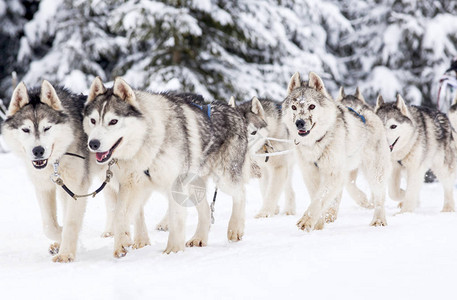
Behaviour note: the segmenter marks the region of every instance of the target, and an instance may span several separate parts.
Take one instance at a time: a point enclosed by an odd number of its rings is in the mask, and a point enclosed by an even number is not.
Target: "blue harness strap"
[[[357,115],[365,125],[366,121],[365,117],[357,112],[352,108],[351,107],[347,107],[349,111],[350,111]]]
[[[210,120],[211,118],[211,104],[209,104],[201,106],[195,103],[190,103],[193,105],[197,107],[201,110],[207,115]]]

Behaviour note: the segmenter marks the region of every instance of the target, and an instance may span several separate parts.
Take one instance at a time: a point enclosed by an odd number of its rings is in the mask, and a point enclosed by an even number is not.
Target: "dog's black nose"
[[[91,141],[90,139],[89,144],[90,149],[94,150],[98,150],[100,146],[100,141],[96,139],[92,140]]]
[[[297,129],[303,129],[305,125],[305,121],[301,119],[299,119],[295,122]]]
[[[36,159],[37,158],[42,158],[44,154],[45,150],[42,146],[37,146],[32,149],[32,152]]]

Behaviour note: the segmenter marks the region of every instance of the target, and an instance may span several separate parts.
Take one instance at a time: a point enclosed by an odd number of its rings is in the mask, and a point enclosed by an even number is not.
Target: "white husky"
[[[22,81],[15,89],[9,106],[7,118],[3,125],[2,131],[5,139],[10,148],[24,160],[27,171],[31,180],[34,185],[41,212],[44,232],[47,237],[54,241],[49,250],[53,254],[58,254],[52,259],[57,262],[69,262],[75,259],[78,237],[86,205],[86,200],[81,198],[77,200],[73,199],[61,188],[52,182],[50,178],[54,173],[53,163],[59,161],[58,171],[65,184],[74,191],[78,193],[85,193],[90,185],[89,175],[88,150],[84,145],[87,138],[82,129],[82,111],[85,100],[84,96],[72,94],[66,89],[59,87],[54,88],[49,82],[43,81],[41,87],[28,90]],[[56,192],[61,198],[63,206],[63,228],[58,224],[56,206]]]
[[[372,192],[375,209],[371,226],[386,225],[384,202],[385,198],[387,177],[390,171],[390,159],[386,137],[379,118],[366,118],[334,101],[327,92],[320,77],[311,71],[308,82],[302,82],[298,73],[293,74],[288,87],[288,94],[283,103],[283,119],[289,130],[291,138],[295,140],[297,159],[312,202],[297,224],[299,228],[305,230],[322,229],[325,222],[325,216],[332,204],[340,197],[351,170],[360,169],[365,176]]]

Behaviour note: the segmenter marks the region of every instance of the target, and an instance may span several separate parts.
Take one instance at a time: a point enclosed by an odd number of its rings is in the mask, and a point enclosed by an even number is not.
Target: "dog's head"
[[[305,143],[312,143],[320,139],[324,136],[327,129],[334,121],[336,117],[335,111],[336,105],[326,90],[322,80],[316,73],[309,72],[309,82],[301,81],[298,71],[291,78],[288,88],[288,94],[284,101],[282,106],[283,114],[283,121],[288,128],[292,138]]]
[[[381,95],[378,96],[375,111],[382,121],[384,125],[389,146],[391,152],[395,152],[400,150],[408,143],[410,138],[414,136],[415,127],[414,126],[413,119],[405,102],[401,96],[398,93],[396,102],[385,103]]]
[[[357,87],[354,95],[347,95],[345,92],[343,87],[340,87],[340,89],[338,95],[335,99],[336,102],[339,102],[346,106],[350,107],[357,110],[363,108],[370,108],[370,107],[366,102],[359,88],[360,87]]]
[[[36,88],[29,91],[26,86],[22,81],[14,90],[7,114],[7,118],[4,123],[2,130],[6,141],[13,151],[17,152],[27,160],[30,160],[34,168],[39,169],[44,169],[48,164],[49,160],[53,161],[62,156],[73,141],[73,131],[69,116],[65,113],[60,99],[55,89],[49,82],[44,80],[40,89]]]
[[[84,110],[84,117],[83,124],[84,130],[88,136],[88,146],[90,151],[95,152],[97,162],[101,164],[105,163],[112,158],[127,159],[133,158],[143,143],[143,137],[147,129],[144,125],[143,118],[136,95],[130,86],[120,77],[116,78],[112,88],[106,89],[100,77],[96,77],[92,83],[90,88],[88,98]]]
[[[257,152],[264,145],[269,134],[268,126],[265,112],[264,108],[261,102],[257,97],[253,97],[251,101],[248,101],[243,103],[237,107],[246,120],[247,122],[248,143],[248,147],[251,152]],[[235,100],[232,96],[229,101],[229,106],[236,107]]]

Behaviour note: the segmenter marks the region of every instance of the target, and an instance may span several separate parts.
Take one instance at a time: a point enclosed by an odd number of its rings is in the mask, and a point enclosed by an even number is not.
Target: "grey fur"
[[[288,130],[282,122],[282,116],[281,103],[270,99],[260,99],[254,98],[243,103],[236,107],[244,117],[248,126],[249,146],[248,154],[250,158],[251,166],[251,177],[260,178],[260,189],[263,199],[263,203],[262,207],[256,216],[258,218],[271,217],[279,213],[278,201],[283,191],[285,195],[285,203],[283,212],[288,215],[295,215],[295,194],[293,190],[291,181],[293,164],[292,153],[286,153],[281,155],[268,157],[258,156],[258,154],[287,151],[292,147],[289,143],[268,140],[265,138],[273,138],[285,140],[289,140],[289,135]],[[233,98],[233,105],[235,105]]]
[[[411,212],[418,206],[419,192],[426,170],[431,169],[443,185],[445,192],[443,211],[454,211],[453,186],[456,175],[456,148],[455,133],[447,116],[440,111],[424,107],[414,106],[407,106],[399,94],[396,102],[386,103],[379,96],[376,112],[383,122],[386,130],[390,145],[392,158],[394,168],[389,187],[389,193],[391,198],[401,202],[402,212]],[[400,189],[400,180],[403,173],[408,183],[406,190]]]
[[[112,157],[117,159],[122,172],[114,172],[114,190],[122,207],[116,207],[116,219],[114,223],[115,248],[114,255],[120,257],[126,254],[125,247],[132,243],[123,234],[128,231],[129,222],[135,222],[135,231],[141,232],[134,240],[134,245],[145,245],[149,242],[143,216],[142,206],[153,189],[164,192],[169,200],[169,225],[161,228],[168,228],[170,232],[166,253],[181,251],[184,247],[184,229],[183,208],[174,201],[172,195],[172,187],[178,179],[197,173],[204,181],[211,176],[221,190],[233,196],[234,202],[232,217],[229,224],[228,239],[235,241],[240,240],[244,232],[244,218],[246,167],[245,154],[247,147],[247,136],[243,118],[236,110],[221,102],[214,102],[207,106],[201,96],[188,93],[156,93],[132,90],[124,80],[117,78],[112,88],[105,88],[100,79],[96,78],[92,84],[84,113],[84,127],[89,136],[89,142],[99,139],[100,144],[92,148],[99,162],[103,163]],[[190,246],[204,246],[207,242],[209,226],[209,207],[205,194],[201,199],[196,199],[199,221],[195,235],[186,245]],[[208,112],[202,110],[205,106],[211,113],[209,118]],[[113,118],[117,121],[109,129]],[[134,186],[130,183],[133,177],[135,182]],[[132,219],[138,214],[136,222]]]

